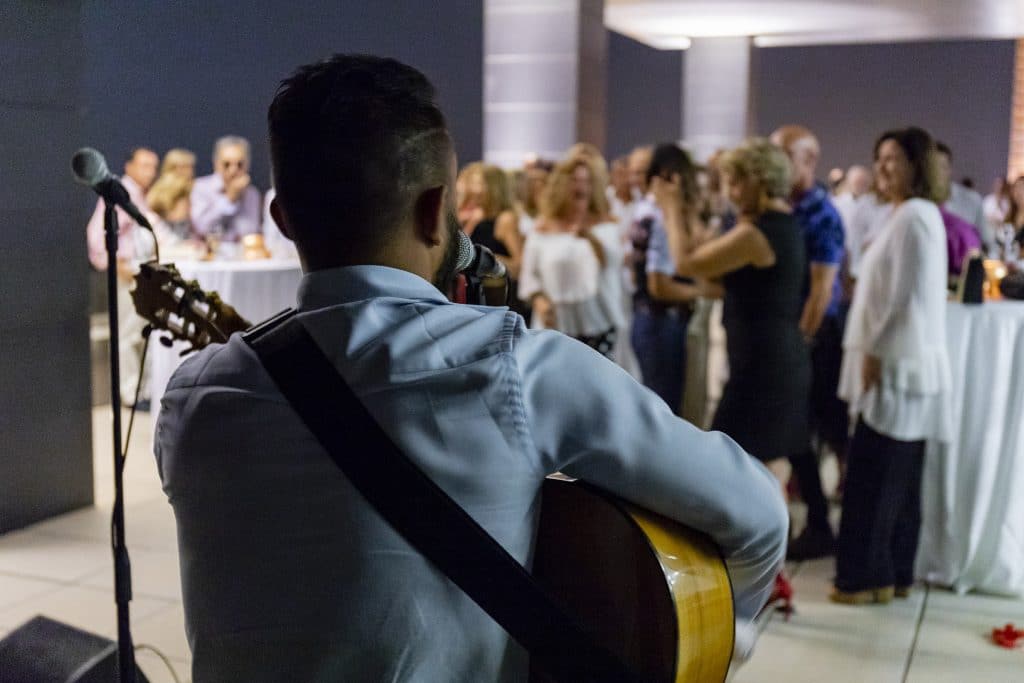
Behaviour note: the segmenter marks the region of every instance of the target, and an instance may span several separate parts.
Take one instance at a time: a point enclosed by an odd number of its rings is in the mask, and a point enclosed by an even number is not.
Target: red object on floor
[[[775,605],[777,610],[782,611],[785,615],[785,620],[788,621],[790,616],[794,611],[792,603],[792,599],[794,595],[794,590],[791,584],[781,571],[775,578],[775,587],[765,607]]]
[[[1021,640],[1024,639],[1024,629],[1018,629],[1011,623],[1007,623],[1004,627],[992,629],[992,639],[995,644],[1001,647],[1009,649],[1018,648],[1021,644]]]
[[[797,481],[796,477],[791,475],[788,480],[786,486],[786,490],[788,502],[798,502],[803,500],[800,490],[798,481]]]

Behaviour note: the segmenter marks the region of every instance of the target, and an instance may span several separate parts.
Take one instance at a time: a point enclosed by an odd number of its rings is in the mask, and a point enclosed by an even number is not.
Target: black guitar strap
[[[292,312],[286,311],[245,333],[242,338],[255,350],[274,382],[313,434],[359,492],[395,530],[469,596],[531,654],[532,661],[558,680],[569,682],[617,682],[638,680],[621,660],[592,640],[570,616],[555,604],[525,568],[405,455],[375,420]]]

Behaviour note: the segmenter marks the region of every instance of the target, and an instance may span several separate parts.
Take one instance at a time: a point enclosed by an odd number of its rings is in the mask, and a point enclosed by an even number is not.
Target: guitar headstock
[[[232,333],[250,328],[251,324],[239,315],[233,307],[222,302],[217,294],[204,292],[196,281],[185,281],[173,264],[161,264],[153,262],[141,264],[140,271],[135,277],[135,286],[131,293],[136,312],[156,330],[167,332],[169,336],[160,340],[169,346],[172,340],[186,341],[192,346],[181,355],[199,350],[212,343],[225,343]]]

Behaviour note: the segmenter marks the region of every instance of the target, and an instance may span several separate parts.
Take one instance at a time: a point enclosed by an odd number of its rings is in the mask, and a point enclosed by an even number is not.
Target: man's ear
[[[425,189],[417,198],[413,210],[413,219],[416,236],[425,243],[431,246],[437,246],[441,244],[446,225],[445,206],[445,187],[441,185]]]
[[[294,242],[294,240],[290,232],[290,227],[288,226],[286,217],[281,207],[278,202],[276,195],[270,205],[270,212],[271,216],[281,232],[285,237]]]

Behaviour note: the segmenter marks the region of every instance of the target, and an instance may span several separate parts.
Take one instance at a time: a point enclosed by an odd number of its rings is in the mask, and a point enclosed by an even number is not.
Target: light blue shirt
[[[430,284],[409,272],[376,266],[357,266],[306,274],[299,291],[299,319],[396,443],[519,561],[529,565],[544,476],[557,470],[584,479],[711,535],[721,547],[731,574],[739,616],[751,618],[766,600],[783,557],[788,521],[778,484],[767,470],[722,433],[704,433],[673,415],[664,402],[611,362],[584,345],[557,332],[527,330],[521,317],[505,309],[451,304]],[[244,342],[236,335],[227,344],[209,347],[180,366],[165,393],[156,431],[156,455],[163,484],[177,519],[186,626],[196,681],[525,681],[527,656],[487,615],[396,534],[356,492],[291,409]]]
[[[677,275],[677,269],[671,254],[662,211],[652,199],[646,197],[637,201],[637,208],[635,214],[635,220],[640,221],[650,217],[650,231],[646,253],[646,272],[650,273],[655,272],[660,273],[673,277]]]

